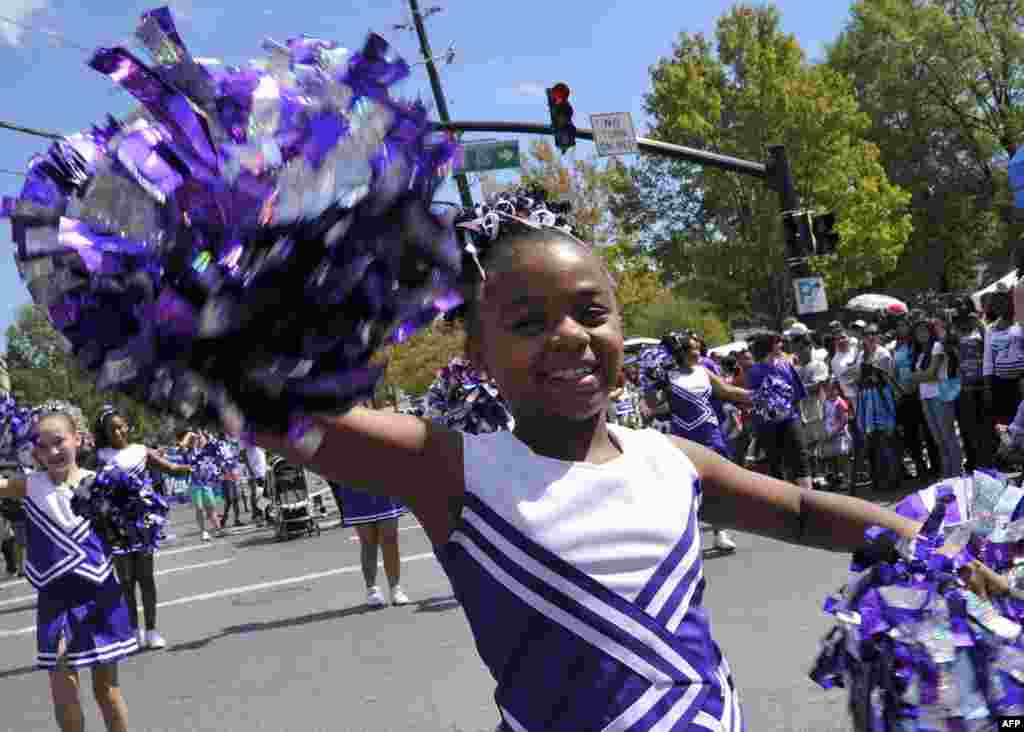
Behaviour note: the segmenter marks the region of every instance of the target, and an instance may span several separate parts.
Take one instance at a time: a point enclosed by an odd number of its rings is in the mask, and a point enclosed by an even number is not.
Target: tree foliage
[[[841,240],[838,256],[820,258],[814,263],[834,292],[867,286],[894,268],[911,228],[907,194],[888,180],[877,147],[864,139],[870,119],[859,109],[848,79],[830,67],[809,64],[794,37],[781,31],[779,13],[771,6],[738,5],[719,19],[714,42],[698,33],[681,33],[671,56],[660,60],[651,70],[652,88],[645,105],[653,120],[651,137],[747,159],[766,160],[769,145],[784,144],[804,206],[836,213]],[[667,273],[726,315],[768,311],[781,320],[790,297],[786,276],[778,195],[758,179],[672,160],[647,157],[631,169],[620,166],[611,169],[612,208],[625,232],[637,235]]]
[[[712,306],[705,302],[698,301],[668,290],[662,290],[658,297],[638,307],[631,313],[627,327],[627,337],[649,337],[658,338],[669,332],[679,330],[692,330],[700,333],[709,347],[726,343],[730,337],[727,327],[714,312]]]
[[[1004,162],[1015,153],[1024,132],[1024,33],[1024,1],[934,0],[860,0],[852,5],[849,25],[829,51],[828,64],[851,79],[859,102],[872,121],[868,135],[882,150],[882,161],[890,178],[912,193],[915,229],[894,282],[906,288],[957,288],[970,283],[973,266],[980,258],[1005,253],[1006,229],[997,212],[1008,202]]]
[[[418,332],[405,342],[388,348],[382,355],[388,359],[388,366],[381,386],[383,391],[393,395],[396,388],[412,396],[423,395],[434,380],[437,371],[455,357],[465,355],[464,332],[460,325],[440,320]]]
[[[89,421],[90,426],[105,404],[112,404],[122,411],[134,428],[134,438],[150,444],[164,443],[173,436],[174,423],[154,413],[129,398],[113,392],[99,392],[89,377],[77,365],[62,344],[62,338],[53,328],[42,309],[34,305],[25,305],[19,311],[17,319],[7,330],[7,359],[13,395],[18,403],[25,406],[36,405],[51,399],[66,400],[81,408]]]

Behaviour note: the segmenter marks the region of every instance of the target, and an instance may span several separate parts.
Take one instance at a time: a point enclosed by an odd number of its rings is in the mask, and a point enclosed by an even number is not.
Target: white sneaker
[[[410,604],[410,600],[409,598],[400,586],[394,586],[391,591],[392,605],[399,606]]]
[[[209,532],[204,530],[201,535],[201,541],[206,542],[208,542],[212,540],[212,538]]]
[[[164,638],[155,630],[146,631],[145,638],[145,643],[147,648],[154,649],[160,649],[165,648],[167,644]]]
[[[142,649],[146,647],[146,642],[145,633],[141,628],[137,632],[139,649]]]
[[[725,531],[716,531],[715,533],[714,544],[715,548],[724,551],[734,552],[737,547],[729,534]]]
[[[387,603],[385,598],[379,587],[373,586],[368,589],[367,594],[367,604],[372,607],[384,607]]]

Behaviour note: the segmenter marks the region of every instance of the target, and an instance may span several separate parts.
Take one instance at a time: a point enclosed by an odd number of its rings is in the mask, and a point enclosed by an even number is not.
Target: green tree
[[[91,425],[105,404],[113,404],[121,410],[135,427],[135,438],[155,445],[164,436],[160,431],[161,418],[129,398],[113,392],[99,392],[90,377],[81,370],[63,345],[63,339],[50,324],[44,311],[36,305],[25,305],[19,311],[17,319],[7,330],[7,358],[14,398],[23,406],[36,405],[52,399],[63,399],[80,407]]]
[[[912,193],[915,229],[894,282],[909,290],[925,287],[956,288],[971,284],[977,260],[1006,254],[1007,229],[997,212],[1010,201],[1006,188],[1005,161],[1015,153],[1024,132],[1024,5],[1024,1],[980,2],[976,0],[860,0],[852,5],[849,25],[829,51],[828,64],[851,79],[861,107],[871,118],[869,137],[879,146],[888,177]]]
[[[835,212],[841,237],[838,255],[818,258],[814,264],[834,293],[869,285],[894,268],[911,228],[906,194],[888,181],[877,147],[864,139],[870,119],[859,110],[848,79],[828,66],[810,64],[793,36],[782,32],[778,10],[771,6],[738,5],[719,19],[714,42],[699,34],[681,33],[670,58],[662,58],[651,70],[652,91],[646,96],[646,108],[653,120],[650,135],[658,139],[748,159],[765,160],[770,144],[785,144],[799,193],[806,208]],[[620,166],[611,170],[612,208],[625,232],[636,234],[669,275],[727,316],[767,311],[778,321],[785,315],[791,292],[786,278],[778,194],[757,179],[677,161],[647,157],[630,170]]]
[[[455,357],[465,355],[464,333],[461,326],[440,320],[418,332],[401,344],[386,349],[381,355],[389,361],[381,386],[383,392],[388,394],[394,403],[396,389],[400,389],[410,395],[423,395],[434,380],[437,371]]]
[[[599,248],[621,242],[621,233],[616,220],[610,213],[607,171],[596,157],[573,160],[570,165],[566,165],[547,139],[532,140],[523,168],[522,183],[529,186],[535,185],[545,189],[551,201],[568,202],[571,206],[571,223],[575,236]]]
[[[627,332],[629,336],[657,338],[671,331],[687,329],[700,333],[709,347],[726,343],[729,338],[728,328],[715,313],[713,307],[708,303],[690,299],[684,295],[663,290],[657,298],[635,309],[629,319]]]

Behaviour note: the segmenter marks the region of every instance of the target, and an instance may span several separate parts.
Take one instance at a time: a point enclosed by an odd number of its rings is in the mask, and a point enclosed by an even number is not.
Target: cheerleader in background
[[[203,451],[207,444],[207,438],[199,432],[185,429],[179,436],[179,447],[192,467],[190,478],[190,495],[202,541],[207,542],[212,540],[209,528],[217,532],[221,527],[216,510],[216,498],[212,482],[215,473],[208,461],[203,459]]]
[[[397,606],[407,605],[410,601],[400,584],[401,564],[398,531],[398,519],[408,511],[404,504],[387,496],[371,494],[334,482],[330,482],[332,492],[342,514],[342,526],[355,528],[359,540],[361,567],[367,590],[367,604],[372,607],[382,607],[389,604],[377,582],[378,562],[378,549],[383,555],[384,570],[390,587],[390,604]],[[376,405],[371,401],[367,401],[363,406],[373,409]]]
[[[730,385],[702,364],[704,348],[700,339],[692,333],[673,333],[662,339],[662,345],[673,358],[675,368],[667,373],[666,395],[671,416],[671,434],[690,440],[713,450],[726,459],[732,460],[733,456],[727,444],[720,420],[712,402],[714,398],[738,404],[750,404],[750,395],[747,390]],[[729,534],[720,527],[713,527],[715,548],[727,552],[735,551],[736,546]]]
[[[240,503],[244,502],[240,484],[242,468],[238,443],[222,438],[213,438],[222,454],[230,457],[225,463],[221,483],[224,494],[224,502],[223,513],[220,519],[221,526],[226,528],[229,512],[233,507],[234,517],[234,527],[241,527],[245,525],[240,516]]]
[[[21,478],[0,479],[0,498],[23,498],[28,520],[28,555],[25,574],[38,591],[37,618],[38,666],[49,670],[51,691],[57,721],[62,732],[79,732],[84,729],[84,717],[80,699],[78,669],[91,666],[93,692],[109,732],[128,732],[127,709],[119,684],[117,661],[138,649],[138,638],[121,589],[112,571],[111,556],[88,522],[70,510],[74,488],[85,478],[95,474],[77,466],[77,450],[80,438],[71,417],[62,413],[45,413],[38,419],[33,456],[44,469]],[[74,544],[80,556],[67,563],[68,553],[63,544]]]
[[[127,603],[131,625],[137,634],[140,645],[152,649],[164,648],[167,644],[156,628],[157,597],[154,572],[154,554],[152,548],[141,547],[124,551],[115,551],[115,565]],[[169,462],[158,453],[142,444],[129,442],[130,428],[126,419],[112,407],[106,407],[97,418],[94,432],[98,449],[96,455],[99,465],[113,464],[130,475],[141,475],[153,468],[172,475],[188,475],[192,469],[188,466]],[[135,586],[139,586],[142,596],[145,632],[138,628],[138,616]]]

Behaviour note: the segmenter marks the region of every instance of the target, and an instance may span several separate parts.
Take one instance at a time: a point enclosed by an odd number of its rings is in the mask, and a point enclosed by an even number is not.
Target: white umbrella
[[[884,312],[893,313],[903,313],[907,312],[907,305],[896,298],[886,295],[867,293],[853,298],[846,304],[846,309],[854,311],[869,313],[880,313]]]

